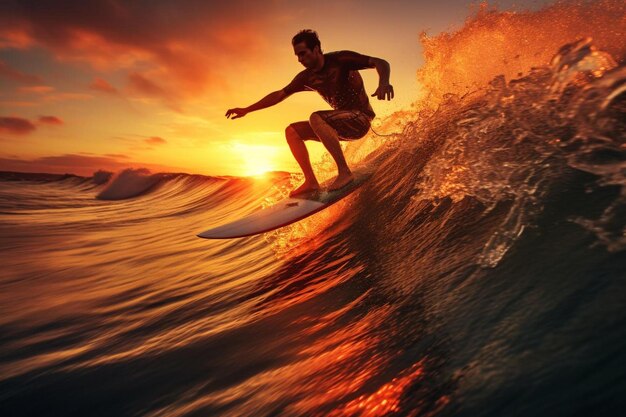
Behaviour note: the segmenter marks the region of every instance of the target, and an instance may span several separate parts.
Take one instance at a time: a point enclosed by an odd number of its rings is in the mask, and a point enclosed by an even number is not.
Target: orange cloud
[[[20,87],[19,90],[20,92],[29,93],[43,94],[48,93],[55,91],[55,88],[50,86],[42,85],[36,85],[38,86]]]
[[[0,170],[4,171],[27,172],[35,172],[61,174],[70,173],[83,176],[91,176],[95,172],[100,170],[116,172],[129,168],[134,168],[143,167],[148,169],[153,172],[184,172],[184,169],[179,168],[147,163],[119,161],[118,159],[128,159],[128,157],[123,155],[109,156],[94,156],[75,154],[64,154],[66,155],[48,156],[31,160],[4,158],[0,158]]]
[[[0,77],[14,81],[23,84],[33,84],[40,83],[43,81],[40,77],[22,72],[10,66],[4,62],[0,60]]]
[[[198,98],[210,88],[223,88],[225,83],[222,69],[250,65],[257,62],[269,45],[261,29],[275,19],[270,6],[242,0],[227,2],[194,2],[178,4],[158,0],[150,3],[101,0],[63,2],[63,13],[53,13],[59,7],[56,1],[50,0],[23,3],[18,7],[0,7],[0,48],[14,47],[27,48],[39,46],[49,50],[58,60],[86,62],[101,71],[128,70],[132,93],[161,98],[168,102]],[[90,88],[112,93],[111,84],[95,81]]]
[[[169,98],[171,97],[171,94],[167,92],[160,86],[155,82],[149,79],[138,73],[131,73],[128,78],[129,82],[129,87],[136,92],[150,96]]]
[[[82,93],[62,92],[58,92],[60,93],[47,94],[42,97],[41,102],[52,103],[70,101],[74,100],[81,101],[90,100],[94,97],[91,95]]]
[[[19,117],[0,117],[0,132],[4,132],[13,134],[22,135],[28,134],[36,130],[36,126],[34,123],[27,119]],[[62,125],[65,123],[60,118],[53,116],[40,116],[38,120],[39,124],[56,125]]]
[[[36,126],[28,120],[23,118],[15,117],[0,117],[0,132],[4,132],[14,134],[22,135],[27,134],[33,132],[36,128]]]
[[[133,94],[145,98],[154,98],[162,100],[168,107],[177,112],[181,112],[181,98],[179,92],[166,87],[142,74],[134,72],[130,74],[129,73],[127,90]]]
[[[63,120],[60,119],[54,116],[40,116],[39,118],[39,122],[43,124],[56,125],[62,125],[64,124]]]
[[[110,94],[117,94],[118,90],[105,80],[101,78],[95,78],[91,84],[89,86],[90,89]]]
[[[2,106],[14,108],[17,107],[33,107],[37,105],[39,103],[32,101],[26,101],[10,100],[6,100],[4,101],[0,101],[0,107]]]
[[[162,138],[158,137],[151,137],[146,139],[145,138],[145,142],[152,145],[158,145],[165,144],[168,142]]]

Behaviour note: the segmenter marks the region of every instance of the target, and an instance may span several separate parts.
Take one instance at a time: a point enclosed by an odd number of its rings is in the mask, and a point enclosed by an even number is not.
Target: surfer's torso
[[[317,91],[334,110],[357,110],[363,112],[372,119],[375,115],[364,88],[363,80],[358,70],[374,67],[370,65],[370,57],[350,51],[339,51],[324,54],[324,66],[318,71],[308,68],[300,72],[283,91],[288,95],[301,91]]]

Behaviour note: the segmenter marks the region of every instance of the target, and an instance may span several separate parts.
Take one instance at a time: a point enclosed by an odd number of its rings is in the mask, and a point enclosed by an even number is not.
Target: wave
[[[417,239],[441,239],[445,229],[465,230],[468,225],[448,222],[458,206],[473,205],[471,215],[477,220],[496,213],[481,244],[482,248],[472,262],[485,267],[496,267],[526,229],[541,221],[542,212],[553,203],[550,199],[556,189],[569,181],[575,170],[590,174],[595,178],[589,191],[590,197],[607,187],[620,190],[600,213],[572,214],[568,221],[581,225],[595,234],[601,244],[614,251],[626,249],[624,211],[626,190],[624,143],[624,119],[626,68],[586,38],[561,46],[547,65],[533,68],[521,77],[507,81],[503,75],[495,76],[487,86],[462,95],[448,93],[433,110],[431,101],[423,101],[414,112],[395,115],[385,122],[391,124],[402,118],[403,132],[390,139],[371,136],[362,144],[350,144],[346,153],[354,164],[363,161],[377,169],[374,179],[361,193],[368,195],[362,209],[355,205],[350,208],[365,218],[371,218],[371,209],[378,207],[380,220],[373,220],[386,236],[400,238],[411,231],[419,220],[430,219],[433,211],[443,216],[433,221],[439,225],[440,234],[429,231]],[[288,252],[322,223],[317,218],[269,236],[268,240],[279,242],[277,253]],[[332,173],[333,164],[327,160],[317,169]],[[331,220],[327,233],[335,234]]]
[[[433,107],[432,99],[415,105],[415,111],[403,112],[384,122],[391,125],[402,119],[403,131],[388,138],[375,136],[347,145],[350,164],[365,163],[376,170],[373,178],[352,196],[313,217],[264,236],[285,263],[281,270],[261,282],[259,293],[266,294],[257,309],[270,318],[282,310],[294,322],[292,305],[302,303],[315,331],[325,332],[325,348],[305,350],[350,360],[311,368],[322,376],[314,385],[325,394],[323,406],[297,403],[287,410],[295,415],[323,415],[329,402],[336,414],[358,414],[357,410],[379,410],[392,403],[399,415],[412,415],[418,410],[430,415],[573,415],[584,409],[598,415],[613,415],[621,403],[613,384],[624,372],[614,368],[624,343],[612,344],[624,323],[623,302],[611,294],[623,287],[626,216],[626,87],[626,69],[623,60],[597,47],[589,37],[558,45],[548,62],[511,79],[498,75],[479,88],[464,93],[448,93]],[[316,168],[325,176],[334,173],[333,161],[325,160]],[[254,406],[273,404],[258,395]],[[233,405],[232,415],[245,412],[245,407]],[[586,393],[570,403],[572,392]],[[363,368],[377,376],[362,377]],[[591,383],[585,376],[590,373],[598,377]],[[310,380],[292,378],[304,385]]]
[[[624,16],[626,12],[626,4],[619,0],[600,0],[596,1],[560,1],[536,11],[506,12],[500,11],[484,2],[479,5],[479,9],[456,31],[444,32],[436,36],[429,36],[423,31],[420,36],[425,63],[417,72],[417,83],[425,87],[417,99],[437,105],[448,94],[460,95],[485,87],[498,75],[508,80],[520,77],[533,68],[548,66],[553,56],[561,47],[578,39],[592,38],[595,46],[622,63],[626,57],[626,43],[624,39]]]
[[[133,198],[149,194],[157,190],[158,188],[168,184],[168,190],[165,192],[170,192],[174,188],[179,188],[186,189],[187,192],[192,192],[196,187],[211,183],[228,182],[232,183],[237,182],[247,181],[246,178],[205,176],[201,175],[181,173],[151,173],[147,168],[130,168],[121,171],[114,175],[94,175],[93,182],[100,182],[105,184],[104,189],[97,194],[96,198],[102,200],[121,200]],[[103,177],[106,181],[101,181]]]
[[[136,197],[147,193],[152,190],[163,180],[170,178],[172,174],[153,174],[148,170],[144,168],[135,169],[129,168],[118,173],[109,180],[106,186],[97,196],[98,199],[105,200],[121,200]]]

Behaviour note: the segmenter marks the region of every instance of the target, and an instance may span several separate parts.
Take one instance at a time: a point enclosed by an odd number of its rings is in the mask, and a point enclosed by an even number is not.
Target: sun
[[[233,145],[233,149],[237,154],[241,163],[239,170],[239,175],[244,176],[261,176],[268,172],[277,170],[277,158],[279,151],[275,146],[265,145],[253,145],[237,143]]]
[[[253,155],[252,156],[244,158],[243,176],[261,176],[271,171],[275,170],[274,166],[270,162],[266,160],[259,159]]]

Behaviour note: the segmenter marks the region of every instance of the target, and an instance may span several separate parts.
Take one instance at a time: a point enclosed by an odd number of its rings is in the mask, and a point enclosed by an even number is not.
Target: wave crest
[[[102,200],[121,200],[136,197],[145,194],[154,188],[163,177],[164,174],[152,174],[147,168],[140,168],[138,169],[130,168],[122,171],[112,177],[104,189],[98,194],[96,198]]]

